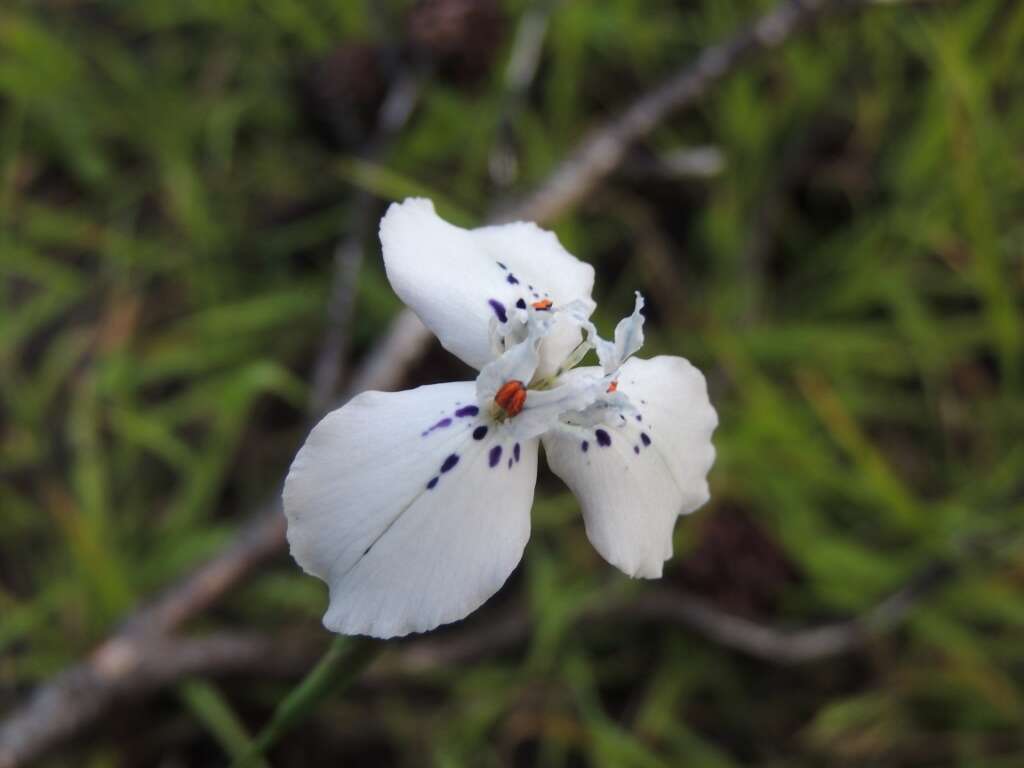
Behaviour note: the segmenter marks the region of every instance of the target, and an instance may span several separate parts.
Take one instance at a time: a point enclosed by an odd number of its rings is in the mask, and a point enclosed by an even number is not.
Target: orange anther
[[[527,391],[525,388],[518,391],[513,395],[508,408],[508,413],[510,417],[514,416],[523,410],[527,396]]]
[[[548,299],[544,299],[539,301],[531,303],[531,305],[534,309],[541,310],[549,310],[553,304],[552,300]]]
[[[500,406],[507,414],[509,417],[513,417],[522,411],[527,397],[527,391],[522,381],[516,380],[511,380],[504,383],[497,392],[494,399],[496,404]]]
[[[612,393],[617,392],[618,384],[617,380],[613,380],[608,386],[606,392],[608,393]]]

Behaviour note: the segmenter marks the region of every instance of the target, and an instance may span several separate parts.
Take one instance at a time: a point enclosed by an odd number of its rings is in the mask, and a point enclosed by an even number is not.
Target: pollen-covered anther
[[[606,390],[607,393],[613,393],[617,391],[618,385],[618,381],[616,380],[611,381]]]
[[[534,302],[530,305],[536,310],[543,311],[550,310],[553,304],[552,299],[542,299],[542,300]]]
[[[516,380],[511,380],[504,383],[498,390],[494,398],[494,402],[510,417],[514,417],[523,410],[527,396],[527,391],[525,386],[522,381]]]

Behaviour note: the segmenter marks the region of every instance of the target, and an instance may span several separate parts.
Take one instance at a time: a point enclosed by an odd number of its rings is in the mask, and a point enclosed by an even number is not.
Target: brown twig
[[[554,4],[553,0],[541,0],[535,3],[520,16],[506,65],[504,81],[503,105],[488,163],[491,180],[498,186],[506,187],[514,183],[518,175],[520,162],[517,155],[514,129],[515,119],[525,104],[530,87],[537,73]]]
[[[143,675],[162,685],[173,679],[160,666],[174,644],[181,641],[166,635],[209,606],[269,558],[284,549],[283,524],[275,500],[260,507],[265,510],[244,528],[235,543],[166,592],[156,603],[141,610],[85,660],[38,689],[25,705],[0,724],[0,768],[10,768],[27,763],[98,718],[130,690],[152,689]],[[695,103],[706,91],[754,53],[779,46],[801,26],[823,13],[866,6],[871,0],[786,0],[731,39],[705,49],[698,58],[595,131],[531,196],[491,217],[494,222],[521,219],[550,222],[569,210],[620,164],[631,144],[645,136],[670,113]],[[401,312],[385,338],[353,378],[351,391],[373,388],[387,389],[397,386],[413,361],[425,350],[431,336],[409,310]],[[132,665],[104,666],[110,658],[132,659]]]
[[[722,611],[711,604],[694,597],[658,589],[646,591],[622,609],[622,618],[671,623],[682,625],[718,645],[770,663],[788,666],[805,664],[854,652],[864,647],[873,638],[905,620],[915,606],[925,597],[948,583],[950,573],[938,567],[926,582],[902,588],[862,615],[848,620],[802,629],[787,629],[765,625]]]
[[[547,179],[531,196],[499,214],[498,220],[520,219],[549,221],[572,207],[619,165],[632,144],[646,136],[671,113],[691,105],[703,97],[711,87],[733,71],[753,54],[778,47],[792,36],[794,32],[824,13],[853,10],[870,4],[870,0],[786,0],[726,41],[704,49],[696,60],[643,95],[618,116],[595,131]]]
[[[104,644],[84,663],[66,671],[46,685],[30,706],[10,718],[3,728],[7,762],[0,761],[4,767],[18,764],[15,757],[39,750],[36,745],[56,732],[71,733],[83,723],[95,720],[119,701],[141,696],[189,676],[253,675],[294,677],[309,667],[323,649],[323,641],[307,637],[221,632],[194,639],[158,634],[147,637],[144,645],[120,636]],[[924,569],[902,588],[856,618],[804,629],[777,628],[732,615],[693,595],[665,588],[653,588],[581,614],[579,623],[588,625],[629,622],[651,622],[684,627],[717,645],[771,663],[790,666],[815,662],[860,650],[880,634],[904,621],[919,602],[948,584],[965,564],[992,559],[994,544],[977,541],[961,549],[965,563],[938,561]],[[488,657],[520,646],[531,634],[529,614],[519,605],[501,614],[451,631],[407,641],[377,661],[367,672],[368,682],[390,682]]]
[[[277,498],[265,503],[227,548],[200,566],[166,591],[153,602],[134,613],[113,636],[99,647],[98,652],[109,644],[127,640],[139,644],[150,642],[155,637],[173,632],[191,618],[203,612],[241,580],[271,558],[280,554],[285,544],[285,526]],[[4,731],[0,728],[0,747],[4,744],[3,737]],[[0,767],[3,766],[3,753],[0,749]]]
[[[805,628],[784,628],[756,622],[727,612],[692,594],[663,587],[650,587],[635,595],[583,612],[579,623],[586,625],[628,622],[656,622],[660,625],[680,626],[720,646],[766,662],[787,666],[805,664],[858,651],[881,634],[904,621],[921,601],[947,585],[959,571],[957,562],[942,560],[927,566],[901,588],[856,618]],[[371,677],[387,677],[416,674],[488,656],[515,648],[530,636],[531,627],[527,610],[517,606],[498,617],[455,632],[426,637],[407,643],[398,654],[381,660],[370,672]],[[962,548],[961,557],[967,562],[990,559],[993,549],[979,541]]]
[[[347,358],[358,276],[367,242],[376,231],[375,197],[367,191],[362,191],[353,203],[353,225],[351,234],[339,242],[334,251],[334,268],[324,336],[314,367],[309,403],[309,412],[315,420],[329,409],[336,395],[343,373],[343,364]],[[367,159],[378,157],[407,122],[415,107],[421,90],[417,76],[410,74],[401,74],[390,89],[380,110],[376,134],[361,154]]]
[[[120,702],[135,698],[192,676],[260,671],[262,675],[294,677],[309,660],[313,651],[310,643],[298,643],[254,634],[212,633],[198,638],[186,638],[156,634],[147,637],[144,644],[137,642],[135,636],[117,636],[106,642],[85,661],[59,674],[35,694],[29,705],[8,718],[2,730],[0,767],[19,765],[39,756],[45,748],[76,731],[84,724],[96,720]]]

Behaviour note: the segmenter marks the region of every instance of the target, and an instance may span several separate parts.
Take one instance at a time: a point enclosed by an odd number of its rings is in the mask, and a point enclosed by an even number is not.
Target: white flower
[[[529,535],[539,445],[542,441],[552,470],[566,482],[581,502],[587,536],[603,557],[632,577],[658,577],[671,554],[674,519],[701,506],[709,498],[706,476],[715,458],[710,436],[718,423],[702,374],[683,358],[666,356],[645,360],[630,357],[643,344],[643,300],[638,293],[635,312],[617,325],[613,342],[599,338],[591,322],[594,269],[563,250],[555,235],[527,222],[464,231],[439,218],[429,200],[412,199],[390,206],[380,226],[386,270],[393,288],[451,352],[481,372],[476,381],[436,384],[396,393],[365,392],[321,420],[300,450],[285,482],[284,502],[291,553],[300,565],[330,585],[330,602],[323,624],[333,631],[386,638],[425,630],[466,617],[499,589],[520,560]],[[596,348],[601,367],[576,367],[587,351]]]

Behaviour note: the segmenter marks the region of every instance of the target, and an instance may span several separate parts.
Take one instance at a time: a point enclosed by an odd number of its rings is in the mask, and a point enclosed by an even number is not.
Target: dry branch
[[[296,677],[309,667],[324,649],[322,638],[223,632],[194,638],[154,635],[144,647],[132,642],[108,642],[85,663],[52,680],[37,699],[32,715],[16,722],[22,742],[38,739],[41,724],[73,718],[96,719],[118,701],[150,693],[187,676],[225,676]],[[806,664],[858,651],[885,630],[901,622],[922,599],[947,585],[957,570],[947,564],[936,564],[861,616],[816,627],[796,629],[766,625],[730,614],[690,594],[658,587],[582,614],[579,623],[590,626],[628,622],[656,622],[661,626],[677,625],[725,648],[781,666]],[[518,648],[528,639],[532,629],[527,611],[520,606],[452,631],[404,642],[380,658],[367,672],[368,683],[390,683],[489,657]]]
[[[308,411],[315,420],[329,409],[338,389],[338,383],[341,379],[343,365],[347,358],[358,277],[366,244],[376,230],[376,200],[370,192],[362,191],[353,203],[353,225],[351,234],[339,242],[334,252],[334,268],[325,331],[319,354],[314,365]],[[412,74],[400,74],[390,89],[380,110],[376,134],[362,153],[365,158],[374,158],[380,155],[407,122],[418,102],[421,89],[419,78]]]
[[[275,497],[248,523],[234,543],[169,590],[151,606],[142,609],[86,659],[39,688],[25,705],[0,722],[0,768],[13,768],[33,760],[107,712],[113,704],[131,694],[173,681],[186,668],[195,674],[201,665],[173,669],[163,663],[175,657],[170,649],[184,641],[169,634],[209,606],[268,559],[284,550],[284,528]],[[531,196],[491,217],[493,222],[521,219],[549,222],[566,213],[621,163],[631,145],[644,137],[672,112],[690,106],[752,54],[780,46],[799,28],[822,14],[868,6],[871,0],[784,0],[774,9],[727,41],[707,48],[696,59],[593,132]],[[367,388],[388,389],[396,387],[430,341],[430,335],[409,310],[402,311],[377,349],[354,375],[350,394]],[[324,363],[325,378],[341,360],[332,357]],[[130,660],[130,664],[110,664],[110,659]],[[192,654],[197,648],[189,642],[186,648]]]
[[[50,682],[35,696],[30,707],[11,718],[5,726],[4,746],[16,757],[57,733],[71,733],[82,723],[94,721],[120,701],[145,695],[188,676],[256,675],[262,677],[295,677],[310,666],[322,651],[324,643],[311,638],[223,632],[195,638],[156,634],[139,643],[136,637],[116,637],[103,644],[85,663],[75,666]],[[580,623],[589,626],[637,621],[680,626],[720,646],[771,663],[786,665],[806,664],[858,651],[886,630],[902,622],[920,601],[948,584],[959,570],[958,563],[941,561],[926,568],[903,587],[860,616],[815,627],[792,629],[762,624],[723,611],[696,596],[657,587],[581,614]],[[368,682],[391,682],[514,650],[527,640],[532,629],[526,609],[515,607],[497,616],[450,631],[404,642],[378,660],[367,672]],[[966,562],[989,561],[994,553],[991,543],[973,542],[960,553]],[[19,763],[0,761],[5,768]]]

